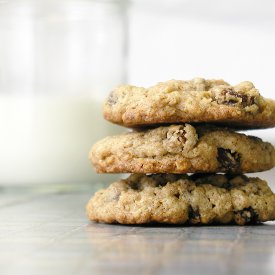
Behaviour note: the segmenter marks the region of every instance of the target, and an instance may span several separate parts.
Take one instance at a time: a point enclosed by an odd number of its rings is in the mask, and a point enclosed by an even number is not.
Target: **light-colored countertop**
[[[217,274],[221,275],[240,274],[275,274],[275,222],[270,222],[263,225],[242,227],[234,226],[172,227],[162,226],[132,226],[110,225],[91,223],[86,219],[84,209],[86,202],[93,192],[98,189],[101,185],[54,185],[56,186],[16,187],[0,188],[0,274],[6,275],[13,274],[36,274],[65,275],[76,274],[165,274]]]

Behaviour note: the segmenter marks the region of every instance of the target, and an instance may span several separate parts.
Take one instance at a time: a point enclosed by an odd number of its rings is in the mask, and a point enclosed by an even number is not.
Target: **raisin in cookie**
[[[258,138],[238,133],[228,129],[206,126],[200,126],[194,127],[188,124],[182,125],[174,125],[137,132],[132,132],[116,136],[108,137],[96,143],[91,150],[89,156],[98,173],[178,173],[219,172],[237,173],[256,172],[271,169],[275,163],[275,149],[271,144],[264,142]]]
[[[96,192],[87,205],[87,213],[90,220],[108,223],[135,224],[142,224],[155,222],[160,223],[177,224],[190,223],[188,224],[235,223],[241,225],[266,221],[275,219],[275,195],[268,186],[266,182],[258,178],[248,178],[243,175],[234,176],[224,175],[192,175],[194,176],[165,174],[166,175],[147,175],[133,174],[127,179],[116,182],[110,185],[107,189]]]
[[[172,80],[158,84],[147,89],[128,85],[118,87],[112,92],[104,106],[104,117],[109,121],[126,126],[134,127],[146,125],[176,123],[199,123],[203,122],[219,124],[237,128],[266,128],[275,126],[275,101],[263,98],[251,82],[243,82],[235,86],[232,86],[222,80],[206,80],[199,77],[189,81]]]

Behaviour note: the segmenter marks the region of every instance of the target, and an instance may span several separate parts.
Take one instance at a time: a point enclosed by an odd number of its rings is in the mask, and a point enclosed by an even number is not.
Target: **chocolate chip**
[[[246,95],[238,95],[238,97],[242,99],[242,103],[244,107],[250,105],[252,104],[249,104],[248,100],[248,96]]]
[[[256,104],[255,100],[255,96],[251,96],[250,99],[250,103],[251,105]]]
[[[236,100],[231,100],[233,99],[227,101],[223,101],[223,104],[232,105],[234,105],[239,102]]]
[[[195,173],[190,176],[190,179],[196,182],[196,184],[202,184],[211,182],[211,177],[217,175],[214,173]]]
[[[200,216],[198,208],[195,208],[195,209],[190,205],[189,204],[188,210],[188,214],[189,220],[191,224],[195,224],[200,223]]]
[[[259,221],[259,217],[258,215],[252,207],[247,207],[249,208],[243,208],[245,209],[236,212],[235,215],[236,215],[235,218],[237,222],[237,223],[244,224],[254,224],[258,222]]]
[[[232,153],[230,149],[218,148],[218,154],[217,159],[220,165],[220,168],[224,168],[225,171],[232,172],[238,172],[240,169],[240,155],[236,152]]]
[[[233,186],[231,182],[228,181],[221,186],[221,187],[227,189],[231,189]]]
[[[180,194],[178,193],[177,192],[174,196],[178,199],[180,198]]]
[[[162,173],[161,175],[157,174],[150,174],[152,175],[147,175],[147,177],[152,178],[156,183],[156,187],[161,187],[166,185],[167,184],[167,180],[166,175],[165,177]]]
[[[139,190],[140,188],[140,183],[138,182],[132,182],[131,181],[130,186],[133,190]]]
[[[198,184],[200,180],[205,178],[206,177],[210,175],[216,175],[213,173],[208,173],[210,174],[202,173],[197,173],[190,175],[190,179],[196,182],[198,181]]]
[[[107,102],[109,105],[115,105],[117,102],[117,96],[116,96],[114,91],[112,91],[109,96]]]
[[[225,99],[221,101],[220,99],[219,103],[220,103],[228,105],[234,105],[239,103],[240,104],[244,107],[249,106],[255,104],[255,97],[253,96],[249,96],[242,94],[238,93],[231,88],[227,88],[222,91],[221,94],[224,98]],[[229,95],[229,99],[226,99],[226,96]],[[241,103],[240,101],[241,98]]]

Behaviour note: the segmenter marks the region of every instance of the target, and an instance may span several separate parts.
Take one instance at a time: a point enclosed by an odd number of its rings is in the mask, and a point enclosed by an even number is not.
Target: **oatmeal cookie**
[[[224,125],[230,125],[230,127],[245,129],[260,128],[267,128],[275,126],[275,101],[270,99],[263,98],[251,82],[246,81],[234,86],[232,86],[222,80],[207,80],[200,78],[196,78],[188,81],[174,80],[167,81],[148,88],[138,87],[128,85],[120,86],[112,91],[104,106],[104,117],[110,121],[122,125],[132,127],[139,127],[149,125],[179,123],[210,123]]]
[[[106,189],[96,192],[88,203],[86,208],[89,219],[98,222],[110,223],[131,224],[163,223],[172,224],[205,224],[218,223],[225,224],[234,223],[240,225],[257,223],[275,219],[275,195],[268,186],[266,182],[258,178],[249,178],[243,175],[232,176],[226,175],[207,175],[197,174],[192,176],[168,174],[154,175],[147,175],[133,174],[129,178],[113,183]]]
[[[264,142],[259,138],[237,133],[229,129],[206,126],[198,126],[194,127],[188,124],[174,125],[136,132],[131,132],[117,136],[107,137],[95,144],[90,151],[89,157],[96,169],[97,173],[177,173],[181,174],[186,173],[213,172],[239,173],[258,172],[273,168],[275,164],[275,149],[270,143]]]

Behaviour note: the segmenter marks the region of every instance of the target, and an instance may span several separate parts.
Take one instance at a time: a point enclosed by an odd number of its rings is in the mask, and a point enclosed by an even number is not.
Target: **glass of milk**
[[[125,82],[126,56],[126,15],[127,3],[123,1],[61,0],[11,0],[0,2],[0,180],[0,184],[65,183],[86,182],[104,180],[104,176],[97,176],[88,160],[88,152],[92,145],[99,139],[120,131],[119,127],[105,121],[102,116],[102,102],[114,86]]]

